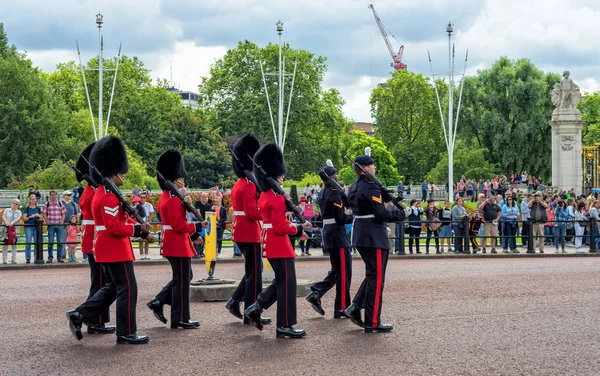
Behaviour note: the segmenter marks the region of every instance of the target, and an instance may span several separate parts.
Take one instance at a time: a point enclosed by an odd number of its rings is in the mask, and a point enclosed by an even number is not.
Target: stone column
[[[552,186],[568,191],[573,187],[578,195],[583,193],[582,139],[582,132],[583,122],[580,111],[576,108],[564,108],[558,107],[553,112],[550,124],[552,128]]]

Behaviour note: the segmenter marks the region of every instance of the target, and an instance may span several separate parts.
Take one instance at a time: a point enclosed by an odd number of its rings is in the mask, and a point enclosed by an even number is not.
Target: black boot
[[[240,310],[240,302],[232,298],[231,297],[227,303],[226,302],[226,307],[231,314],[239,319],[243,319],[243,315]]]
[[[82,315],[76,310],[72,310],[67,312],[67,317],[69,320],[69,326],[71,331],[76,338],[77,340],[81,340],[83,336],[81,330],[81,328],[83,324],[84,319]]]
[[[344,312],[350,319],[353,323],[362,328],[364,328],[364,323],[362,318],[361,309],[362,308],[358,307],[355,303],[352,303]]]
[[[316,291],[311,291],[306,297],[305,299],[309,302],[314,310],[321,315],[325,315],[325,312],[323,308],[322,308],[320,296],[318,292]]]
[[[393,325],[389,324],[380,323],[377,327],[368,327],[364,329],[365,333],[382,333],[389,332],[393,330]]]
[[[116,327],[111,325],[99,324],[89,324],[87,328],[87,333],[90,334],[110,334],[115,333],[116,329]]]
[[[196,321],[188,320],[189,321],[171,322],[171,328],[173,329],[178,328],[189,329],[193,329],[198,328],[200,324]]]
[[[258,328],[259,330],[263,330],[263,326],[261,318],[262,309],[259,304],[256,302],[253,304],[244,311],[244,316],[249,320],[251,324]]]
[[[138,335],[134,333],[126,336],[118,336],[117,339],[117,344],[143,344],[148,343],[149,339],[148,336],[142,335]]]
[[[289,326],[285,327],[277,327],[276,330],[276,338],[300,338],[305,336],[306,332],[303,330],[294,328],[293,326]]]
[[[160,321],[165,324],[167,323],[167,319],[164,317],[163,310],[163,304],[157,299],[155,298],[153,299],[147,303],[147,307],[151,310],[156,318]]]

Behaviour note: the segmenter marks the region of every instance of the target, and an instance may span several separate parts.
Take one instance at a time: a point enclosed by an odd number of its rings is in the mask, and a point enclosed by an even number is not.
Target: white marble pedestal
[[[553,112],[550,124],[552,128],[552,186],[560,189],[569,190],[574,188],[576,193],[580,194],[583,190],[582,143],[582,130],[583,122],[580,111],[575,108],[556,108]]]

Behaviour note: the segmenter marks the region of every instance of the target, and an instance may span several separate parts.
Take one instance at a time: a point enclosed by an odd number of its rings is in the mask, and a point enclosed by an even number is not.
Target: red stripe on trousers
[[[182,263],[182,258],[180,258],[180,302],[181,300],[180,307],[180,321],[183,321],[183,308],[184,310],[183,303],[183,282]]]
[[[288,316],[288,300],[289,302],[288,295],[288,278],[287,265],[287,261],[286,263],[284,259],[285,271],[285,280],[286,284],[285,291],[285,296],[286,302],[285,300],[286,314],[286,326],[289,326],[288,321],[289,323]]]
[[[341,275],[341,309],[344,310],[347,308],[346,305],[346,277],[345,254],[345,250],[342,246],[342,248],[340,248],[340,257],[341,263],[340,261]]]
[[[372,327],[378,327],[378,323],[379,305],[381,297],[382,273],[382,262],[381,249],[376,249],[376,288],[375,295],[374,308],[372,322]]]
[[[125,263],[123,263],[125,274],[127,279],[128,287],[128,334],[131,334],[131,325],[130,306],[130,283],[129,279],[128,274]]]
[[[98,264],[99,270],[100,268],[99,275],[100,279],[99,284],[100,284],[99,288],[100,290],[103,286],[102,279],[103,270],[102,269],[102,265],[100,264]],[[98,324],[102,324],[102,315],[99,315],[98,318]]]

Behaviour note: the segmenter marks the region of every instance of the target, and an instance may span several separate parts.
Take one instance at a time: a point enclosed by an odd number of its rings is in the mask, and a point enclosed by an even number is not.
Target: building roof
[[[354,130],[357,130],[364,131],[367,135],[372,136],[374,135],[373,125],[372,123],[364,122],[355,122],[354,126]]]

